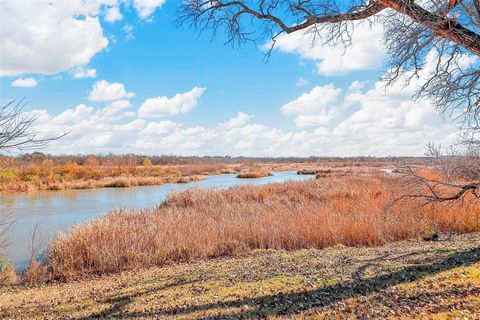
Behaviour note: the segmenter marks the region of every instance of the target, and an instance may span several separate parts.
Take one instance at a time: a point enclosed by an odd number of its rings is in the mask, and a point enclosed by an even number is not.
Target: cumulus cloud
[[[124,85],[121,83],[116,82],[110,83],[105,80],[100,80],[93,85],[92,90],[89,95],[88,99],[94,101],[109,101],[132,98],[135,94],[131,92],[127,92]]]
[[[338,124],[324,126],[318,125],[308,130],[285,130],[255,122],[252,115],[240,112],[236,115],[213,126],[187,125],[170,120],[150,121],[140,118],[130,119],[125,110],[131,107],[129,102],[120,100],[100,109],[81,104],[58,115],[52,115],[45,110],[34,110],[37,117],[36,130],[50,135],[68,130],[70,134],[49,146],[46,152],[59,153],[130,153],[196,155],[292,156],[302,156],[321,155],[342,156],[371,155],[375,156],[398,155],[422,155],[426,143],[431,141],[449,143],[455,136],[455,128],[443,123],[440,117],[432,111],[428,104],[417,104],[402,100],[400,108],[395,105],[399,101],[397,96],[392,93],[387,100],[377,101],[378,87],[357,93],[353,113],[344,115]]]
[[[122,20],[123,17],[121,13],[120,14],[119,6],[115,5],[107,9],[105,16],[105,19],[106,21],[111,23]]]
[[[301,87],[305,86],[309,84],[309,81],[308,80],[301,77],[297,80],[296,85],[297,87]]]
[[[193,89],[187,92],[177,94],[172,97],[161,96],[153,98],[149,98],[145,100],[139,109],[139,116],[143,118],[167,116],[168,115],[176,115],[186,113],[197,106],[199,98],[202,96],[206,89],[201,87],[194,87]]]
[[[168,118],[161,121],[151,120],[151,117],[170,116],[187,112],[196,106],[205,89],[196,87],[187,92],[168,97],[163,96],[145,100],[136,113],[128,99],[128,93],[122,84],[121,89],[113,90],[115,99],[100,110],[84,104],[66,110],[58,115],[53,115],[45,110],[36,110],[36,131],[53,134],[70,131],[68,136],[52,143],[46,151],[56,153],[109,153],[130,153],[200,155],[293,156],[327,155],[332,156],[357,156],[361,155],[382,156],[423,155],[425,143],[440,142],[445,145],[453,143],[456,137],[456,127],[444,121],[435,111],[431,102],[427,100],[412,101],[411,96],[424,77],[421,73],[418,78],[405,88],[401,83],[395,83],[386,90],[383,83],[352,82],[343,89],[330,84],[315,87],[280,107],[279,112],[292,119],[298,128],[290,129],[281,129],[272,124],[258,123],[252,114],[241,112],[214,125],[206,126],[200,124],[186,125]]]
[[[342,91],[340,88],[336,88],[332,83],[324,86],[316,86],[309,92],[303,94],[296,99],[282,106],[281,109],[282,113],[288,116],[296,116],[295,120],[295,124],[300,127],[303,127],[328,124],[333,119],[337,116],[338,112],[337,108],[334,105],[337,101]]]
[[[133,0],[133,5],[136,10],[137,11],[140,18],[145,19],[152,15],[154,11],[158,8],[162,7],[165,2],[165,0]]]
[[[377,69],[381,67],[383,61],[386,56],[386,50],[382,44],[383,34],[383,29],[379,24],[372,27],[365,23],[358,23],[355,27],[352,37],[352,45],[345,49],[341,46],[323,46],[318,43],[314,43],[312,33],[307,33],[297,32],[289,34],[282,34],[276,38],[275,49],[285,52],[299,55],[302,59],[316,61],[317,72],[322,75],[341,75],[352,71]],[[265,47],[271,48],[271,43],[267,43]]]
[[[37,81],[37,80],[31,77],[27,78],[18,78],[13,81],[12,81],[11,85],[15,87],[18,87],[31,88],[36,86],[38,82]]]
[[[58,0],[20,1],[6,0],[0,2],[0,7],[2,14],[0,21],[1,36],[0,41],[0,75],[17,75],[25,73],[54,74],[78,66],[87,65],[93,56],[107,47],[108,41],[104,34],[98,18],[99,8],[99,3],[92,1],[66,1]]]
[[[88,64],[95,55],[105,49],[110,41],[104,36],[102,26],[100,22],[100,16],[104,13],[104,20],[111,23],[122,20],[121,6],[133,6],[140,19],[148,20],[156,9],[163,6],[166,0],[98,0],[94,1],[74,0],[25,0],[21,1],[13,0],[1,0],[0,5],[1,16],[0,24],[0,76],[13,76],[28,73],[51,75]],[[132,25],[126,25],[124,29],[127,39],[133,39],[133,29]]]
[[[232,118],[229,120],[225,122],[220,124],[221,127],[229,129],[244,125],[252,118],[252,115],[247,114],[242,112],[238,112],[236,117]]]
[[[125,110],[131,108],[132,104],[127,100],[116,100],[118,101],[114,101],[106,107],[99,112],[99,114],[106,117],[115,118],[119,118],[133,116],[127,112],[125,112]]]
[[[95,78],[96,76],[96,69],[94,68],[88,68],[80,67],[73,71],[73,76],[75,79],[86,78]]]
[[[451,136],[455,131],[455,127],[444,123],[441,118],[435,111],[430,102],[425,100],[416,102],[411,101],[411,88],[404,89],[396,85],[386,92],[381,83],[377,83],[372,89],[362,92],[349,93],[345,98],[354,105],[351,115],[342,120],[333,130],[332,135],[333,140],[345,141],[352,148],[363,148],[365,153],[372,153],[379,149],[389,154],[394,154],[401,150],[405,153],[419,154],[418,150],[422,148],[429,141],[441,141],[445,144],[452,143]]]

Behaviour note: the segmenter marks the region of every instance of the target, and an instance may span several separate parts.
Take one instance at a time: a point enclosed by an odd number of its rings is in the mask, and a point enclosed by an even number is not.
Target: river
[[[40,246],[42,251],[46,248],[54,235],[60,230],[65,230],[73,225],[107,213],[112,209],[121,207],[128,208],[148,208],[160,204],[170,192],[185,190],[193,187],[208,188],[224,188],[239,185],[257,185],[275,182],[281,182],[289,180],[305,180],[313,177],[308,175],[298,175],[293,171],[275,172],[272,176],[255,179],[238,179],[235,174],[214,175],[206,176],[204,180],[185,184],[172,183],[154,186],[147,186],[124,188],[108,188],[77,190],[43,191],[28,193],[17,193],[0,195],[0,215],[10,215],[14,221],[6,238],[9,244],[6,249],[6,255],[15,266],[20,269],[24,268],[28,263],[31,251],[32,235],[37,225],[34,244]]]

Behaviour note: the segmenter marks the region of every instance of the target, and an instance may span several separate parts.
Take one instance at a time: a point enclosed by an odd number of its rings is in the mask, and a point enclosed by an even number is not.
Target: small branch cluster
[[[311,36],[312,44],[333,45],[347,47],[351,44],[353,30],[360,20],[370,24],[383,24],[385,31],[385,43],[390,55],[388,63],[390,70],[385,78],[387,85],[399,80],[407,86],[418,79],[414,84],[418,87],[414,99],[429,99],[439,111],[460,121],[462,129],[467,132],[479,131],[480,111],[480,19],[480,0],[428,0],[424,1],[406,0],[352,0],[348,1],[330,0],[261,0],[257,1],[223,0],[186,0],[181,8],[180,22],[201,30],[212,29],[214,35],[220,30],[226,30],[227,43],[240,45],[246,41],[269,38],[273,47],[278,36],[300,31]],[[268,59],[271,49],[267,54]]]
[[[404,168],[404,187],[410,192],[402,197],[416,198],[422,201],[422,205],[438,202],[445,202],[449,203],[458,202],[462,202],[466,197],[470,196],[480,200],[480,157],[478,153],[469,152],[460,154],[452,150],[446,155],[442,154],[441,147],[430,143],[427,147],[427,154],[431,160],[429,167],[433,172],[425,172],[425,168],[413,167],[408,167]]]
[[[44,138],[38,136],[41,134],[32,131],[32,127],[35,121],[35,114],[22,112],[25,106],[25,102],[21,100],[15,103],[13,100],[1,106],[0,107],[0,151],[23,150],[30,150],[44,147],[49,143],[66,135],[66,132],[58,136]]]

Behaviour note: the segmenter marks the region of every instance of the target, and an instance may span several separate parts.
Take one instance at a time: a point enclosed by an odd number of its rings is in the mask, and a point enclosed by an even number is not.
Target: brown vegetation
[[[265,171],[256,170],[254,171],[243,171],[237,174],[237,178],[260,178],[270,176],[273,174],[271,172]]]
[[[247,163],[249,164],[244,164],[238,167],[237,170],[239,170],[238,175],[237,173],[237,178],[244,178],[248,179],[255,178],[260,178],[270,176],[272,175],[272,170],[274,170],[274,168],[278,170],[278,165],[274,165]],[[287,164],[290,166],[297,166],[300,164]],[[286,164],[281,164],[284,165]]]
[[[0,287],[3,286],[7,286],[16,284],[18,282],[18,278],[14,266],[10,264],[7,264],[0,266]]]
[[[0,192],[8,192],[42,190],[85,189],[108,187],[129,187],[134,186],[157,185],[168,183],[183,183],[201,180],[203,175],[222,173],[232,170],[223,165],[187,165],[178,167],[174,166],[154,166],[150,164],[141,166],[100,166],[93,162],[87,162],[82,166],[75,162],[55,166],[51,160],[44,160],[40,165],[13,166],[0,169]]]
[[[178,170],[180,171],[183,176],[205,175],[212,174],[217,174],[234,173],[236,172],[233,168],[223,164],[190,164],[188,165],[184,165],[178,166]]]
[[[246,186],[220,190],[192,189],[184,192],[171,194],[158,208],[135,212],[116,209],[107,216],[73,227],[67,234],[60,234],[51,245],[49,262],[54,279],[72,279],[86,274],[109,273],[127,269],[243,253],[253,249],[282,249],[321,248],[336,244],[352,246],[370,246],[407,238],[424,236],[433,232],[471,232],[480,230],[480,208],[478,202],[467,198],[461,207],[441,205],[422,207],[407,199],[392,205],[393,200],[397,199],[397,179],[386,174],[377,174],[354,177],[333,177],[326,179],[272,184],[263,186]]]
[[[478,247],[480,233],[453,235],[446,242],[444,236],[438,241],[407,240],[373,248],[336,246],[320,250],[309,249],[286,252],[282,250],[256,250],[239,257],[215,259],[142,270],[127,271],[123,273],[85,279],[71,283],[55,283],[34,287],[17,286],[0,288],[0,318],[7,319],[196,319],[270,319],[428,319],[477,319],[480,308],[480,251]]]
[[[0,156],[0,192],[47,190],[78,189],[109,187],[123,187],[160,184],[177,182],[182,183],[200,180],[202,175],[237,173],[241,172],[239,177],[250,178],[256,178],[268,175],[273,171],[297,170],[301,173],[309,174],[333,171],[337,174],[360,173],[359,169],[371,171],[389,166],[395,166],[401,161],[406,164],[420,165],[425,163],[425,159],[421,158],[309,158],[273,158],[189,157],[125,155],[82,155],[54,156],[37,152],[30,154],[26,154],[16,157]]]

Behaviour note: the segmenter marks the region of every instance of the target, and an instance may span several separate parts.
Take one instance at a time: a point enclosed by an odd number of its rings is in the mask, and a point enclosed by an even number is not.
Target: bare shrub
[[[37,261],[32,261],[28,266],[25,272],[24,271],[24,276],[27,283],[32,286],[42,285],[48,281],[49,277],[48,267],[44,264],[41,263]]]
[[[441,145],[428,144],[426,153],[430,158],[428,169],[424,167],[408,166],[401,171],[404,173],[403,185],[406,190],[404,197],[415,198],[425,204],[436,202],[454,203],[458,201],[460,205],[466,197],[480,199],[480,155],[478,151],[458,152],[452,148],[447,154],[442,153]]]
[[[29,248],[30,254],[30,259],[29,264],[24,274],[25,279],[28,284],[33,286],[43,284],[48,280],[49,276],[48,268],[45,264],[38,261],[38,257],[44,248],[45,242],[45,233],[42,228],[43,224],[41,221],[37,221],[33,224],[31,232]]]
[[[8,286],[16,284],[18,282],[18,278],[14,266],[9,263],[4,261],[0,261],[0,286]],[[5,258],[0,257],[0,260],[3,260]]]

